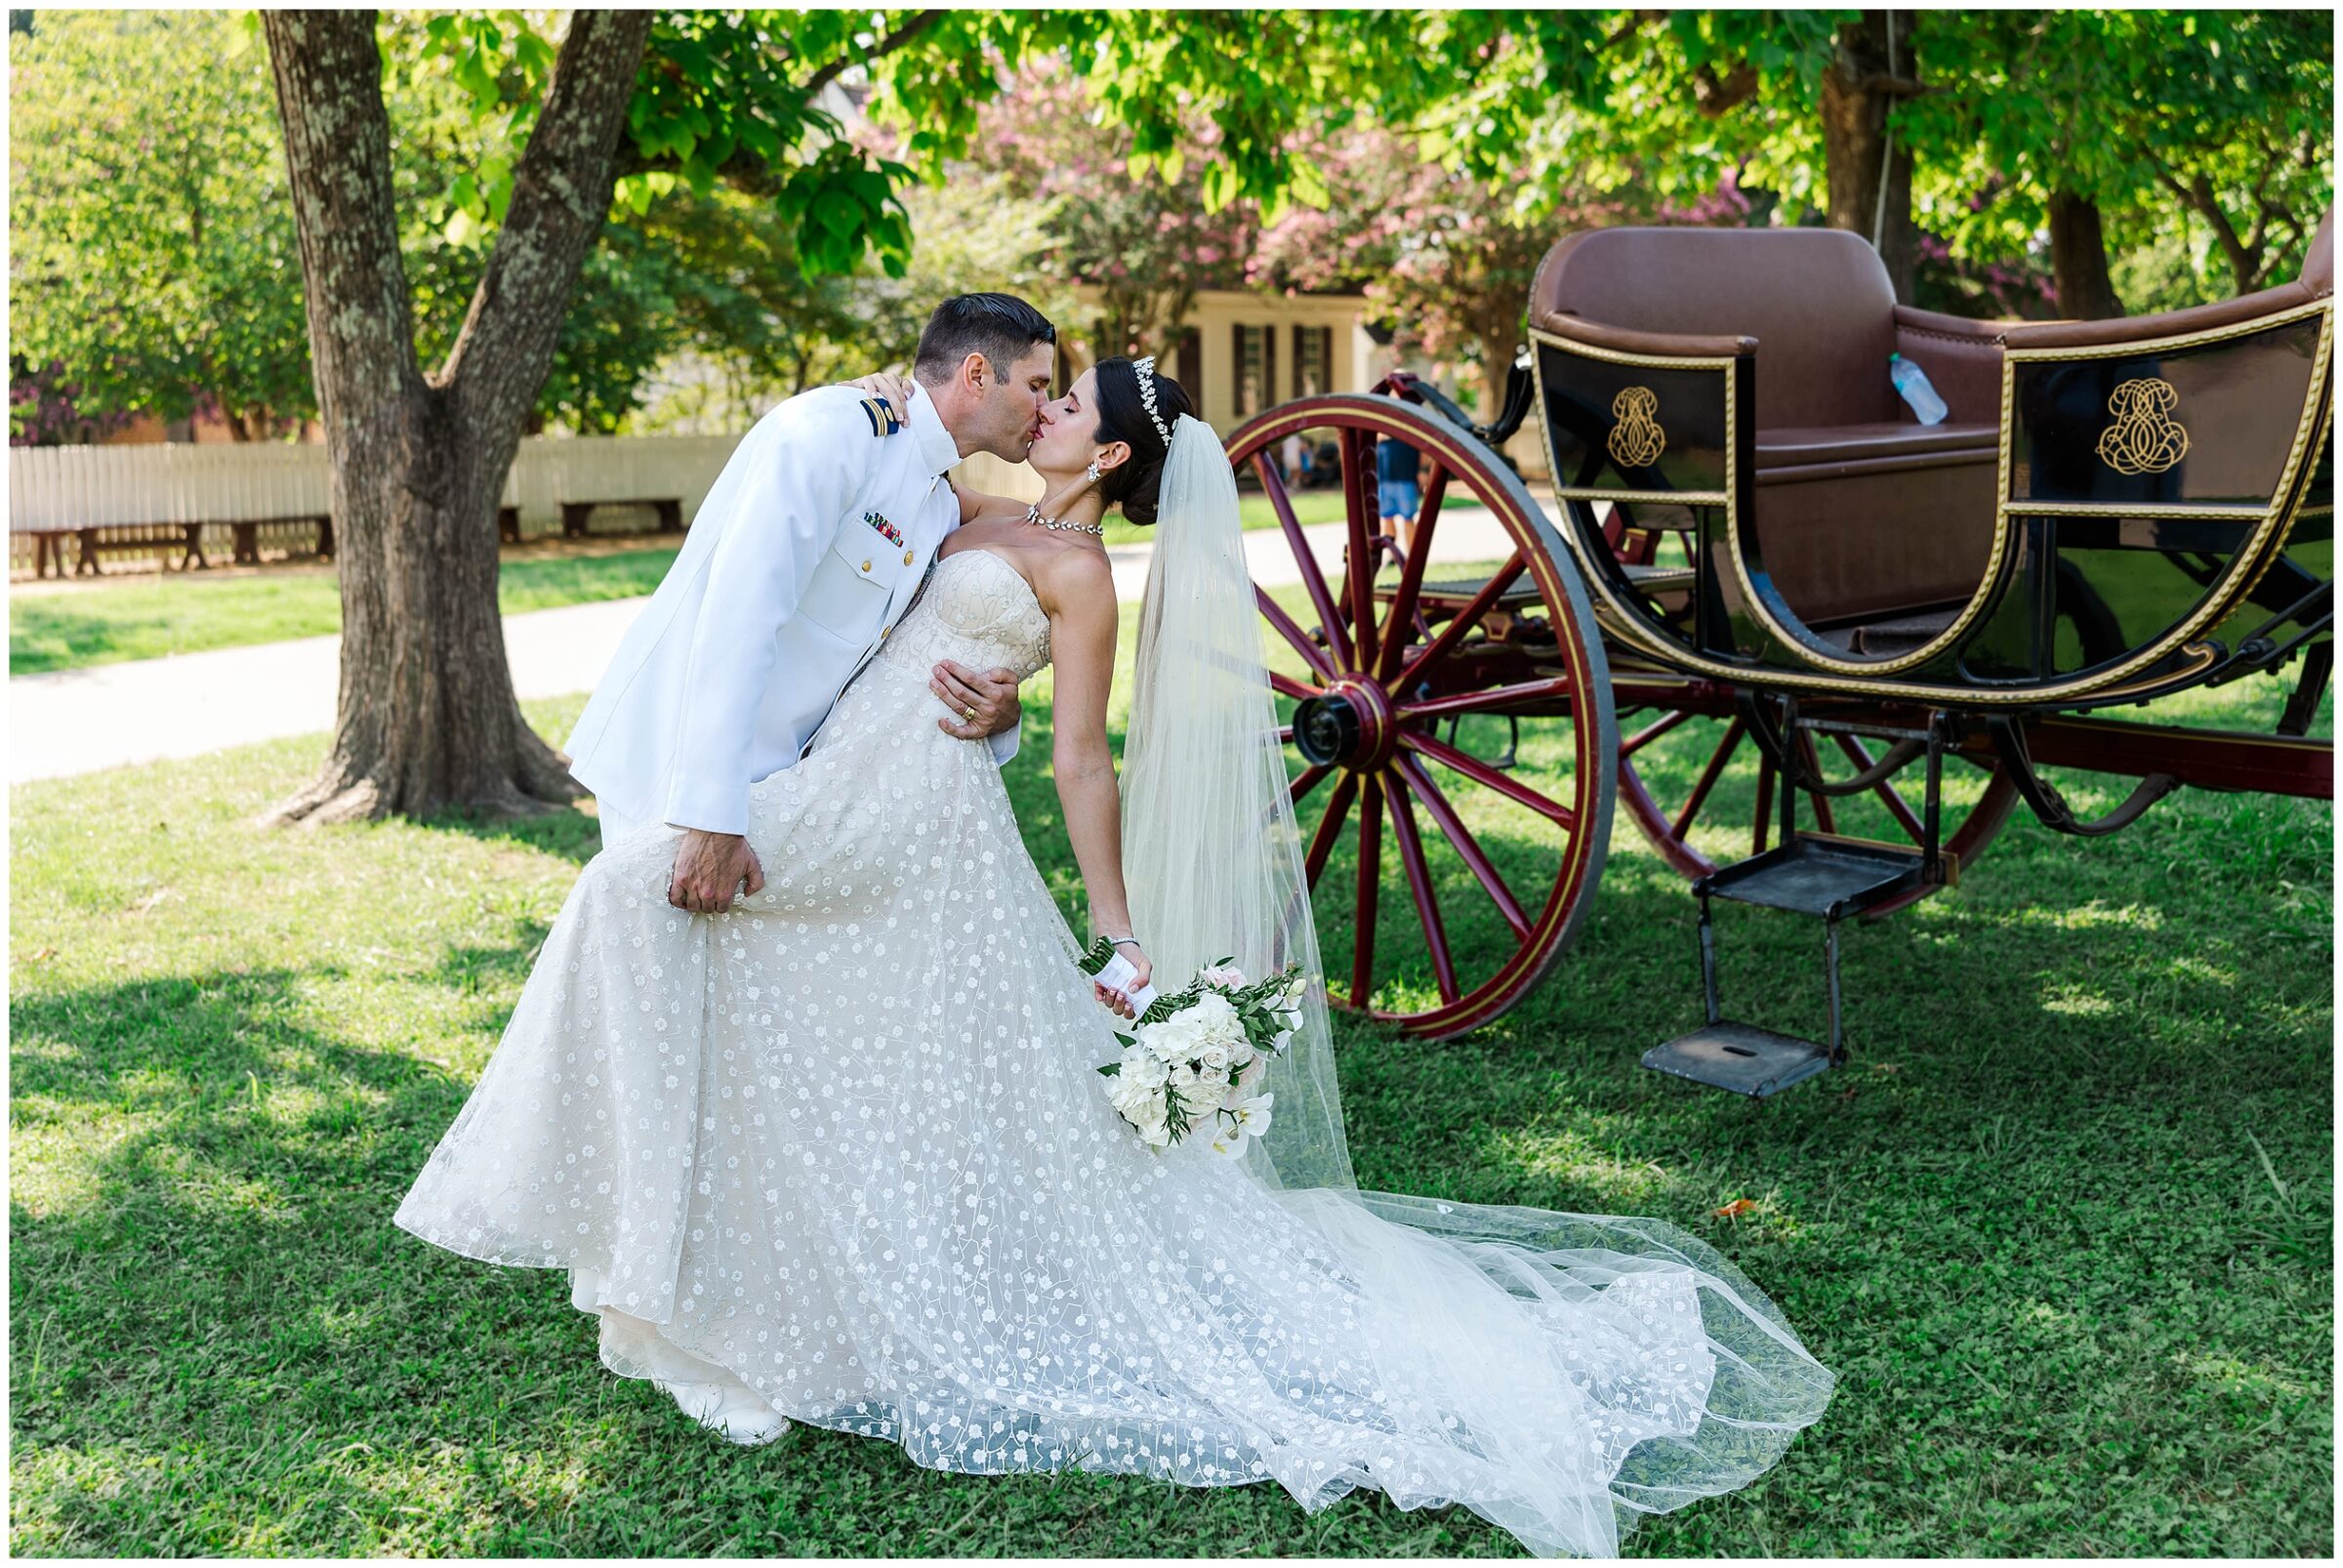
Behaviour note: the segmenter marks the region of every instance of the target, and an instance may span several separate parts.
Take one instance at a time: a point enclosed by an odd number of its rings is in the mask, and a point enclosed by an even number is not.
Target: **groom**
[[[650,820],[685,829],[673,869],[669,902],[689,912],[715,913],[763,887],[763,873],[745,839],[750,784],[798,761],[843,689],[903,614],[960,510],[945,471],[977,450],[1021,463],[1038,432],[1054,368],[1054,328],[1034,307],[1010,295],[979,293],[946,299],[924,329],[913,371],[923,393],[904,411],[846,387],[818,388],[776,405],[741,440],[696,516],[681,553],[626,637],[568,740],[572,774],[596,794],[605,848]],[[931,687],[955,713],[939,726],[965,739],[989,738],[999,760],[1014,755],[1020,712],[1011,671],[978,674],[946,660],[931,671]]]

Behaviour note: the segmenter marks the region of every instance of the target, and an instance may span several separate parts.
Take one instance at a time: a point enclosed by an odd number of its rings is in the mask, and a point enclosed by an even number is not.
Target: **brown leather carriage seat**
[[[1755,353],[1755,521],[1767,567],[1788,605],[1810,624],[1830,626],[1918,613],[1966,601],[1982,579],[1992,543],[1997,468],[2001,323],[1977,322],[1898,306],[1882,262],[1863,238],[1840,230],[1624,227],[1569,234],[1548,252],[1531,291],[1532,327],[1600,348],[1664,355]],[[1919,364],[1950,409],[1945,423],[1918,425],[1889,380],[1891,352]]]

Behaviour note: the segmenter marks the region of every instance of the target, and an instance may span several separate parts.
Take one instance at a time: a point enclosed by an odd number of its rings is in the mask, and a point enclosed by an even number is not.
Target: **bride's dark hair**
[[[1098,490],[1107,505],[1119,507],[1128,521],[1148,526],[1156,521],[1159,485],[1169,446],[1163,431],[1175,430],[1178,417],[1195,412],[1189,395],[1177,382],[1159,371],[1150,371],[1155,392],[1155,412],[1162,422],[1163,430],[1150,417],[1140,392],[1139,379],[1132,359],[1115,356],[1096,362],[1096,431],[1093,438],[1101,442],[1122,441],[1130,447],[1131,457],[1103,475]]]

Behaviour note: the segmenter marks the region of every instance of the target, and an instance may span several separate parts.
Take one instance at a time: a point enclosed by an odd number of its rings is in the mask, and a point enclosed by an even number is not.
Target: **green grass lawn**
[[[11,675],[20,675],[333,634],[339,630],[339,585],[331,572],[262,572],[226,576],[156,575],[61,593],[12,594],[10,604]],[[500,575],[500,601],[505,614],[646,594],[654,590],[677,552],[668,547],[596,556],[553,557],[506,563]]]
[[[2332,809],[2325,804],[2184,792],[2112,841],[2057,839],[2021,814],[1955,890],[1844,938],[1852,1064],[1760,1105],[1656,1077],[1635,1058],[1699,1018],[1692,899],[1623,820],[1579,945],[1523,1006],[1464,1040],[1426,1045],[1344,1023],[1338,1037],[1351,1145],[1367,1187],[1667,1219],[1710,1240],[1765,1289],[1841,1383],[1830,1412],[1749,1490],[1648,1522],[1627,1544],[1634,1555],[2326,1555],[2332,1548]],[[11,1547],[20,1554],[1515,1555],[1512,1539],[1462,1510],[1405,1513],[1363,1492],[1311,1518],[1274,1486],[1205,1492],[1083,1474],[976,1479],[921,1470],[891,1445],[800,1425],[770,1448],[745,1452],[694,1427],[650,1386],[610,1377],[557,1272],[494,1268],[432,1251],[389,1217],[478,1074],[596,830],[578,810],[520,825],[398,822],[316,832],[257,830],[252,814],[304,780],[322,751],[314,738],[14,790]],[[1809,1033],[1823,1020],[1817,933],[1790,918],[1735,908],[1719,912],[1725,1000],[1736,1015]],[[1079,889],[1051,786],[1044,679],[1008,779],[1030,845],[1070,911]],[[1536,885],[1542,837],[1462,804],[1519,889]],[[1453,866],[1434,864],[1463,963],[1501,938]],[[2203,717],[2264,721],[2276,698],[2255,684],[2199,699]],[[1702,753],[1654,747],[1651,768],[1680,795]],[[1425,982],[1395,927],[1386,1003]],[[1552,774],[1557,749],[1525,725],[1524,772]],[[2106,782],[2061,775],[2080,809],[2113,804]],[[563,733],[577,700],[531,705],[540,731]]]

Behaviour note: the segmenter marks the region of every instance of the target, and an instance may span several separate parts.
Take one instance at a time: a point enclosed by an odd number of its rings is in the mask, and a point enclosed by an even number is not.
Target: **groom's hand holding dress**
[[[763,888],[764,879],[760,862],[748,846],[745,836],[689,829],[681,842],[670,879],[669,901],[675,907],[696,913],[718,913],[730,908],[736,895],[754,896]]]

